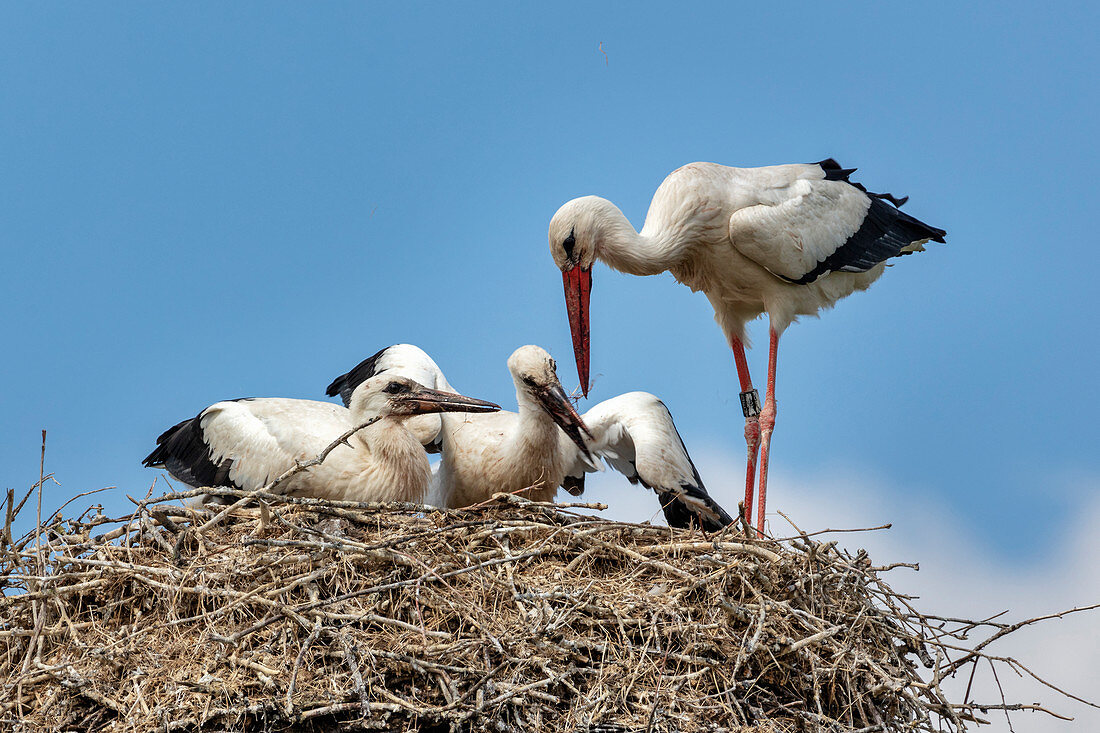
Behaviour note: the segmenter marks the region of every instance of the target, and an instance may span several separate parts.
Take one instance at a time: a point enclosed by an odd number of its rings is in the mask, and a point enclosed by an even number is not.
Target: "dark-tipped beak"
[[[562,272],[567,309],[580,385],[584,396],[588,397],[589,387],[589,359],[590,349],[589,326],[589,305],[592,282],[591,270],[578,266]]]
[[[435,390],[426,387],[422,387],[400,396],[399,400],[405,407],[407,414],[414,414],[444,412],[468,412],[479,413],[500,411],[500,406],[494,403],[464,396],[459,394]]]
[[[590,462],[595,462],[586,444],[582,432],[592,439],[592,434],[576,411],[567,395],[559,384],[553,384],[535,390],[535,394],[541,404],[555,422],[578,447]]]

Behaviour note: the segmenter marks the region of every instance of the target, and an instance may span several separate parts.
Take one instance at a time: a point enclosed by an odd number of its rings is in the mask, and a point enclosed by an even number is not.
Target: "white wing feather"
[[[294,465],[294,460],[308,460],[319,454],[334,438],[349,428],[345,408],[329,403],[274,398],[219,402],[203,411],[200,420],[204,441],[210,448],[212,460],[217,464],[229,458],[234,462],[228,475],[236,484],[246,489],[255,489],[263,486]]]
[[[376,363],[375,374],[391,373],[407,377],[429,388],[452,392],[456,391],[450,384],[436,362],[423,350],[413,344],[397,344],[386,349]]]
[[[588,444],[592,453],[631,480],[640,480],[651,487],[667,489],[696,483],[695,472],[667,408],[655,395],[643,392],[630,392],[599,403],[584,414],[582,418],[594,437]],[[596,470],[588,465],[578,449],[570,475],[578,477],[584,473]]]
[[[739,209],[730,216],[729,231],[731,242],[736,249],[774,274],[793,280],[799,279],[840,247],[859,229],[871,204],[869,196],[846,182],[838,181],[798,179],[785,188],[771,191],[773,200]]]

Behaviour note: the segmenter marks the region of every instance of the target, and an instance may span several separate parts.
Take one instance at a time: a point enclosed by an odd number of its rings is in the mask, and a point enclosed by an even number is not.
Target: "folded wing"
[[[192,487],[224,487],[250,490],[259,489],[294,465],[295,461],[313,457],[348,427],[344,408],[328,403],[272,398],[268,399],[243,399],[219,402],[207,407],[195,417],[177,424],[157,438],[157,447],[142,461],[146,467],[163,468],[178,480]]]
[[[729,231],[732,244],[736,249],[780,278],[794,284],[807,284],[830,272],[863,272],[888,259],[923,249],[923,243],[930,241],[943,242],[946,231],[926,224],[901,211],[898,207],[905,201],[888,194],[870,193],[860,184],[847,180],[854,169],[843,169],[830,159],[813,165],[790,166],[793,178],[786,184],[762,187],[756,199],[762,203],[738,209],[730,216]]]

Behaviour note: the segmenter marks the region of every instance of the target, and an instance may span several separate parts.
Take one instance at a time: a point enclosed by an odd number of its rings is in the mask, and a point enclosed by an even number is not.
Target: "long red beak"
[[[579,266],[575,266],[569,270],[562,272],[564,289],[578,374],[583,394],[587,398],[589,389],[590,341],[589,330],[589,305],[592,282],[590,269],[583,269]]]

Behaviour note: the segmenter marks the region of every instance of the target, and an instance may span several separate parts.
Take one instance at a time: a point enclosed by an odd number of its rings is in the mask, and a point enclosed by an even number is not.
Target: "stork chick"
[[[524,495],[534,500],[551,501],[560,485],[576,495],[583,491],[584,473],[603,469],[602,458],[633,482],[654,490],[670,526],[684,528],[695,525],[714,532],[734,521],[708,494],[663,402],[648,393],[628,393],[596,405],[582,417],[578,416],[556,377],[556,362],[539,346],[523,346],[510,355],[508,365],[516,392],[518,411],[483,415],[443,415],[418,418],[417,433],[426,447],[441,447],[442,459],[435,472],[427,502],[436,506],[459,507],[487,500],[498,492],[513,492],[535,486]],[[379,351],[331,383],[327,394],[349,398],[359,380],[387,373],[414,375],[439,388],[453,390],[437,364],[422,350],[410,344],[398,344]]]
[[[497,404],[428,388],[406,377],[390,374],[362,381],[350,396],[347,407],[325,402],[282,398],[253,398],[218,402],[164,432],[143,465],[167,470],[174,478],[191,487],[225,487],[253,490],[262,488],[296,464],[314,458],[347,431],[374,418],[381,418],[353,434],[345,444],[338,445],[320,464],[288,478],[275,489],[280,493],[337,500],[423,502],[431,476],[429,461],[419,440],[407,429],[406,422],[416,415],[454,411],[491,412],[501,409]]]
[[[442,458],[434,476],[428,503],[446,507],[462,507],[485,501],[498,492],[510,493],[529,488],[523,495],[533,501],[552,501],[567,472],[573,466],[576,450],[591,458],[581,433],[588,431],[558,381],[555,362],[546,351],[537,346],[529,345],[518,348],[507,360],[516,392],[518,412],[502,411],[492,415],[441,415],[438,435],[421,435],[424,444],[441,446]],[[327,395],[344,394],[356,389],[353,382],[379,370],[402,372],[411,369],[431,370],[436,373],[435,384],[449,386],[443,374],[427,354],[411,345],[398,345],[382,350],[330,384]],[[409,359],[418,352],[419,362]]]

